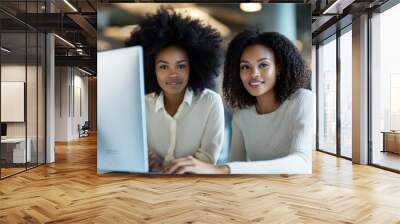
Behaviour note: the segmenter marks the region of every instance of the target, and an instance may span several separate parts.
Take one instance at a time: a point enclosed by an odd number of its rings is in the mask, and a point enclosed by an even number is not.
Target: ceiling
[[[54,32],[75,46],[72,47],[59,38],[55,39],[56,49],[56,65],[80,66],[94,72],[96,71],[96,62],[97,48],[106,49],[112,45],[119,44],[131,31],[133,27],[125,26],[140,18],[146,10],[155,10],[155,4],[147,4],[147,9],[143,10],[141,4],[135,4],[124,8],[113,4],[113,8],[107,12],[107,16],[117,13],[119,17],[106,26],[117,28],[118,32],[111,30],[114,34],[120,32],[119,36],[108,36],[100,33],[101,39],[97,40],[98,23],[102,27],[103,20],[97,17],[97,4],[103,8],[109,5],[100,3],[133,2],[132,0],[39,0],[33,1],[19,0],[0,0],[0,26],[2,33],[2,45],[12,49],[15,57],[28,54],[28,58],[37,51],[41,49],[42,45],[37,46],[34,35],[26,34],[32,32]],[[314,44],[334,33],[336,29],[351,23],[352,17],[357,16],[361,13],[378,8],[389,0],[274,0],[262,1],[262,3],[305,3],[311,5],[312,17],[312,39]],[[235,13],[238,9],[231,5],[213,5],[213,7],[201,6],[215,21],[225,25],[233,30],[238,29],[246,23],[245,14]],[[220,3],[226,3],[237,2],[237,0],[219,0]],[[216,2],[214,0],[202,0],[202,3]],[[148,0],[136,0],[136,2],[155,2]],[[186,3],[187,7],[197,3]],[[178,2],[181,0],[171,0],[171,2]],[[99,32],[104,30],[99,26]],[[25,49],[26,40],[28,44]]]
[[[376,12],[376,10],[384,4],[390,0],[331,0],[327,1],[317,0],[313,0],[311,1],[313,17],[312,22],[312,26],[313,44],[317,44],[331,36],[336,33],[337,30],[340,30],[351,24],[354,17],[370,12]]]
[[[59,35],[55,39],[55,43],[56,65],[69,66],[78,66],[91,72],[96,74],[96,38],[97,16],[97,4],[96,0],[50,0],[44,1],[0,0],[0,24],[2,32],[2,45],[13,51],[6,55],[11,59],[24,58],[23,55],[27,55],[27,58],[33,58],[37,49],[36,45],[29,43],[33,37],[39,33],[50,32]],[[27,46],[25,42],[26,38],[28,42]],[[39,48],[44,47],[39,44]],[[30,32],[35,33],[31,35]]]

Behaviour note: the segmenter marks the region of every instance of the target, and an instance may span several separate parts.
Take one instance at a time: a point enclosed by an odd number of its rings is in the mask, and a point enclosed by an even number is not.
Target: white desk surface
[[[1,139],[1,143],[15,143],[13,144],[23,142],[25,141],[25,138],[7,138],[5,139]],[[30,141],[29,137],[27,140]]]
[[[31,143],[31,138],[26,138],[28,139],[22,138],[16,138],[8,137],[5,139],[1,139],[1,144],[15,144],[15,146],[13,149],[13,163],[21,163],[30,162],[31,160],[31,147],[32,141]],[[27,146],[25,150],[25,147],[25,140],[27,140]],[[27,157],[27,161],[26,159]]]

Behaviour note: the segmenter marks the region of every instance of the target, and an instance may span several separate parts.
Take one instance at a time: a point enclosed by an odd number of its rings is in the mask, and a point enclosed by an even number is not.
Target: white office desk
[[[30,138],[27,138],[27,146],[26,155],[25,152],[25,138],[7,138],[5,139],[1,139],[1,144],[10,145],[14,145],[13,152],[13,163],[25,163],[25,159],[27,158],[27,160],[26,162],[31,162],[31,147],[32,143]]]

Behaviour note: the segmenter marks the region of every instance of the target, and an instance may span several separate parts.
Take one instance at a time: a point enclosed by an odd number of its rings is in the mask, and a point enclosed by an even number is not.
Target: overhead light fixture
[[[297,47],[299,51],[302,51],[303,49],[303,44],[301,40],[296,40],[295,43],[296,48]]]
[[[69,0],[63,0],[65,4],[67,4],[74,12],[78,12],[78,10],[69,2],[67,1]]]
[[[73,48],[75,48],[75,45],[74,45],[65,39],[60,36],[56,34],[53,35],[58,38],[58,39],[62,41],[66,44]]]
[[[231,32],[230,28],[223,23],[219,21],[208,13],[207,11],[203,9],[190,6],[191,7],[186,7],[178,8],[177,11],[178,13],[182,13],[183,15],[187,15],[193,18],[199,19],[206,22],[207,25],[210,25],[220,32],[223,37],[229,36]]]
[[[337,0],[326,9],[324,11],[322,14],[326,14],[331,13],[330,11],[335,8],[340,1],[341,0]]]
[[[137,25],[126,25],[128,26],[118,27],[108,27],[104,29],[103,34],[104,36],[123,41],[130,37],[132,32],[135,32],[135,30],[139,30],[139,26]]]
[[[12,51],[4,47],[1,47],[1,51],[3,51],[7,53],[10,53]]]
[[[92,76],[92,74],[87,71],[82,69],[78,67],[78,71],[79,70],[84,73],[90,76]]]
[[[111,45],[108,41],[99,39],[97,39],[97,51],[102,51],[111,49]]]
[[[85,46],[83,44],[79,42],[75,42],[75,46],[81,48]]]
[[[322,14],[326,15],[329,14],[342,14],[344,9],[346,8],[354,2],[356,1],[354,0],[337,0],[331,4],[328,8],[324,10]]]
[[[241,3],[240,5],[240,9],[245,12],[256,12],[261,10],[262,8],[262,4],[260,3]]]
[[[78,55],[87,55],[87,54],[86,51],[85,53],[83,49],[79,48],[77,48],[76,51]]]

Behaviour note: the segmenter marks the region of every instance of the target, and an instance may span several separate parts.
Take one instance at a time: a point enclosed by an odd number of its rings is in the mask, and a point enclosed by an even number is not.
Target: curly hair
[[[241,56],[245,48],[251,45],[260,44],[272,49],[276,60],[276,65],[279,66],[279,74],[277,74],[277,80],[274,89],[278,102],[282,103],[293,93],[300,88],[310,89],[310,71],[307,67],[305,61],[300,53],[291,41],[283,35],[276,32],[262,32],[246,30],[240,33],[230,42],[226,56],[224,68],[223,89],[224,97],[229,105],[234,108],[243,108],[257,104],[256,103],[256,98],[250,95],[243,85],[240,76],[240,62]]]
[[[161,50],[171,46],[179,47],[186,51],[189,58],[190,74],[189,73],[188,87],[195,92],[201,91],[207,88],[213,89],[215,86],[215,79],[219,76],[222,63],[222,38],[219,32],[215,29],[208,25],[204,25],[201,20],[195,19],[189,16],[185,16],[168,7],[160,7],[155,14],[147,14],[145,18],[139,23],[140,30],[132,32],[131,36],[126,42],[126,46],[131,46],[142,45],[144,52],[145,89],[146,93],[156,92],[158,94],[162,91],[157,81],[155,71],[155,57]]]

